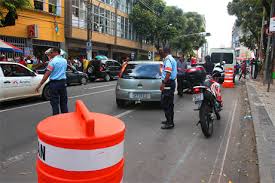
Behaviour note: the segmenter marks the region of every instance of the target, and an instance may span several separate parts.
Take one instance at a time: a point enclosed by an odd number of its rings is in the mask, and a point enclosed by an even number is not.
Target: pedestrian
[[[3,54],[1,55],[0,56],[0,61],[4,62],[5,61],[6,61],[5,55]]]
[[[27,67],[27,65],[26,61],[25,61],[23,56],[20,56],[20,59],[18,63]]]
[[[211,58],[208,54],[206,57],[205,55],[205,62],[204,67],[206,71],[206,72],[208,75],[212,75],[213,70],[214,68],[214,64],[211,60]]]
[[[185,73],[187,69],[187,64],[185,60],[184,54],[182,54],[177,62],[177,87],[178,95],[181,96],[183,95],[183,87],[185,75]]]
[[[50,91],[50,101],[52,108],[53,115],[55,115],[59,114],[60,109],[62,114],[63,113],[67,113],[68,111],[67,102],[68,100],[66,86],[66,78],[67,60],[63,58],[60,54],[60,52],[61,52],[59,48],[52,48],[50,52],[48,53],[49,59],[50,60],[47,69],[46,73],[45,73],[43,78],[40,83],[36,88],[36,92],[38,92],[41,86],[45,83],[48,78],[50,79],[49,87]]]
[[[122,69],[125,65],[127,65],[130,59],[128,58],[130,57],[126,57],[123,61],[122,65]]]
[[[236,73],[235,72],[236,75],[239,74],[240,66],[239,62],[237,62],[235,68],[236,69],[235,71]]]
[[[241,73],[239,78],[239,82],[241,79],[243,75],[244,79],[246,79],[246,75],[247,71],[246,72],[247,68],[247,65],[245,60],[244,60],[241,65]]]
[[[170,53],[171,53],[170,48],[163,48],[165,49],[159,51],[161,55],[163,59],[164,58],[162,70],[162,83],[160,87],[161,93],[161,103],[164,110],[166,121],[162,121],[163,126],[161,126],[161,129],[170,129],[174,128],[174,100],[175,84],[175,80],[177,76],[177,63]]]
[[[255,68],[254,73],[255,71],[254,75],[254,79],[257,79],[257,77],[259,70],[259,61],[257,57],[255,60]]]

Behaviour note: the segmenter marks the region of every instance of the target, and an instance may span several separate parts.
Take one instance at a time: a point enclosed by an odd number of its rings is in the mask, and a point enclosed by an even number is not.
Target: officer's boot
[[[161,129],[170,129],[174,128],[174,122],[172,121],[173,117],[169,117],[168,119],[170,119],[166,122],[168,123],[165,123],[162,127],[161,125]]]
[[[161,122],[161,124],[167,124],[169,120],[169,116],[166,114],[165,113],[166,120]]]

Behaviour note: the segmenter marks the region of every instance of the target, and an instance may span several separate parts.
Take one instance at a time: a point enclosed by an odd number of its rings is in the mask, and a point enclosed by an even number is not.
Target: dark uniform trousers
[[[183,94],[184,82],[183,84],[184,80],[184,77],[186,76],[182,75],[177,75],[177,88],[178,94],[182,95]]]
[[[163,108],[167,122],[172,123],[174,122],[174,95],[175,89],[176,83],[175,85],[175,80],[169,80],[167,84],[165,84],[165,89],[162,91],[161,96],[161,104]]]
[[[51,80],[49,84],[50,92],[50,102],[52,107],[53,115],[56,115],[60,113],[60,109],[61,111],[61,113],[67,113],[68,111],[67,102],[68,102],[66,86],[66,81],[65,79],[63,80]]]

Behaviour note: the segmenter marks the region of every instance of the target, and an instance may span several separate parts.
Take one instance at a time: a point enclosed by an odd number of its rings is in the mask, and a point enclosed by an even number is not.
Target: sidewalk
[[[271,89],[269,93],[267,91],[267,85],[263,86],[262,82],[259,80],[254,80],[248,79],[246,82],[246,86],[252,115],[253,119],[256,141],[259,166],[260,183],[275,183],[275,85],[271,86]]]

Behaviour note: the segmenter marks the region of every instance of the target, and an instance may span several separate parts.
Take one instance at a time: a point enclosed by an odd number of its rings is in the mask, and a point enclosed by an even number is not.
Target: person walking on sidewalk
[[[165,113],[166,121],[162,122],[163,126],[160,127],[163,129],[170,129],[174,128],[174,100],[175,84],[175,80],[177,76],[177,63],[170,53],[170,48],[164,48],[164,49],[160,51],[162,58],[164,58],[164,61],[162,69],[162,83],[160,87],[161,93],[161,103]]]
[[[184,54],[182,54],[177,62],[177,87],[178,95],[181,96],[183,95],[183,85],[185,74],[187,68],[187,64],[184,57]]]
[[[61,110],[61,113],[66,113],[68,112],[67,101],[68,101],[66,85],[66,78],[67,60],[63,58],[60,54],[61,52],[59,48],[52,48],[49,54],[50,58],[50,61],[47,67],[47,70],[43,78],[40,83],[36,88],[36,92],[38,92],[40,88],[49,77],[50,79],[49,87],[50,91],[50,101],[52,108],[53,115],[56,115],[60,113],[59,111]]]
[[[243,75],[244,79],[246,79],[247,65],[245,59],[242,63],[241,68],[241,73],[239,78],[239,82],[241,79]]]

